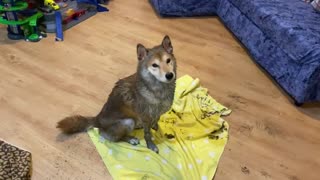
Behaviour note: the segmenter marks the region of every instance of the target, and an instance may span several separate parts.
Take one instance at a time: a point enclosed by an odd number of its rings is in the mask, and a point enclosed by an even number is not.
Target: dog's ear
[[[147,55],[148,54],[148,50],[141,44],[138,44],[137,47],[137,56],[139,61],[143,60]]]
[[[171,41],[168,35],[166,35],[163,40],[162,42],[162,46],[165,50],[167,53],[172,54],[173,52],[173,47],[171,43]]]

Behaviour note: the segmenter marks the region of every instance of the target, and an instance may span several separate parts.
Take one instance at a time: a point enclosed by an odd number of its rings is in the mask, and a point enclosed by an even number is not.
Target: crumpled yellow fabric
[[[200,86],[200,81],[189,76],[185,75],[177,80],[176,85],[175,97],[173,102],[172,109],[162,116],[159,121],[159,128],[158,132],[152,131],[155,143],[159,149],[159,154],[157,154],[147,148],[143,135],[143,130],[135,130],[132,134],[140,139],[140,145],[134,146],[124,142],[114,143],[105,140],[99,136],[99,130],[95,128],[88,131],[89,136],[95,145],[106,166],[114,180],[133,180],[137,179],[146,180],[206,180],[212,179],[216,171],[218,163],[228,139],[228,131],[229,127],[226,121],[221,118],[221,116],[230,114],[232,111],[217,102],[213,98],[208,95],[208,90]]]

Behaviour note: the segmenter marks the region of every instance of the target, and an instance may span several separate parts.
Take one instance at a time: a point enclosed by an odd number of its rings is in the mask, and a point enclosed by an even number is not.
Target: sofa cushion
[[[220,0],[200,0],[202,1],[196,0],[150,0],[150,1],[157,12],[162,16],[180,16],[178,17],[202,16],[215,15],[216,13],[216,9]]]
[[[263,33],[278,45],[290,58],[299,63],[311,63],[315,61],[320,61],[320,14],[315,11],[312,6],[308,6],[302,0],[292,0],[288,1],[282,0],[228,0],[261,29]]]

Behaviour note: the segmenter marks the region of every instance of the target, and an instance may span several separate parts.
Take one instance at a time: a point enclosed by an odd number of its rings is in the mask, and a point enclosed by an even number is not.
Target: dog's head
[[[161,44],[150,49],[145,48],[142,44],[138,44],[137,47],[137,54],[139,62],[139,66],[143,68],[142,71],[149,74],[149,73],[160,82],[167,83],[173,82],[176,78],[176,60],[173,54],[173,47],[170,40],[169,36],[165,36]]]

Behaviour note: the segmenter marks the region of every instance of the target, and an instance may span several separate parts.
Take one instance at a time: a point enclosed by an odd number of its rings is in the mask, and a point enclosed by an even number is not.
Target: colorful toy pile
[[[99,5],[102,1],[92,0],[0,0],[0,24],[7,25],[8,34],[8,38],[14,40],[24,39],[27,41],[36,42],[47,35],[43,32],[50,33],[56,33],[56,41],[63,41],[63,31],[76,25],[99,12],[108,11],[108,9]]]
[[[38,20],[44,15],[36,10],[34,10],[28,9],[29,4],[26,2],[22,0],[0,0],[0,14],[2,14],[2,17],[0,17],[0,23],[3,24],[8,25],[7,29],[8,31],[8,38],[11,39],[15,40],[24,39],[27,41],[37,42],[38,41],[45,35],[38,31]]]

